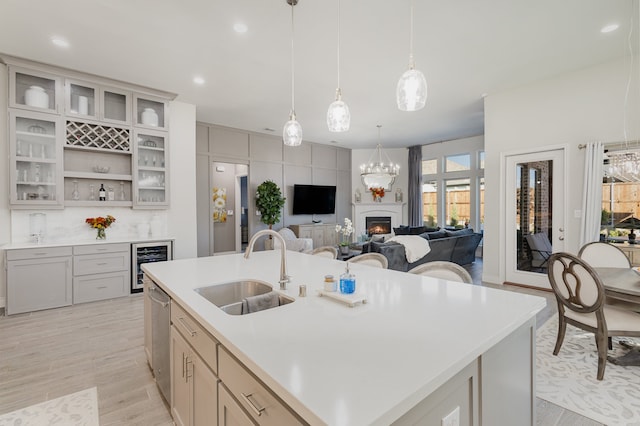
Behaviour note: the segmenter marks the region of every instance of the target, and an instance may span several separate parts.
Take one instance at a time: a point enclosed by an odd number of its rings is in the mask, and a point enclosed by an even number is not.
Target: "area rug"
[[[603,381],[596,380],[597,368],[597,356],[594,335],[567,324],[566,335],[558,356],[553,355],[557,332],[558,318],[556,314],[537,330],[537,390],[537,397],[609,426],[626,425],[640,426],[640,367],[620,366],[607,362]],[[608,351],[610,356],[620,356],[628,351],[618,343],[620,339],[613,337],[613,350]],[[627,338],[621,339],[639,341]]]
[[[24,408],[0,416],[0,426],[47,426],[51,425],[70,426],[99,426],[99,421],[97,391],[96,387],[88,389]]]

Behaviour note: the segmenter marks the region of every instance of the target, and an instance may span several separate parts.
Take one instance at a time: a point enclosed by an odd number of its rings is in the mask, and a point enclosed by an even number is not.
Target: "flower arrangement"
[[[85,223],[89,224],[90,227],[97,229],[97,235],[96,239],[105,239],[106,235],[105,231],[112,223],[116,221],[115,217],[111,216],[110,214],[105,217],[101,217],[89,218],[85,219]]]
[[[352,224],[352,221],[348,218],[344,218],[344,227],[339,224],[336,225],[336,232],[341,234],[341,240],[339,244],[340,246],[347,247],[350,245],[350,239],[349,237],[354,231]]]
[[[372,194],[374,201],[378,201],[385,196],[385,192],[384,188],[378,187],[371,187],[370,190]]]

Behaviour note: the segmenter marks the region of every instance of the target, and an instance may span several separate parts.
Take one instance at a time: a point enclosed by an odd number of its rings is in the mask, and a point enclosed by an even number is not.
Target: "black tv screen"
[[[292,215],[313,214],[333,214],[335,210],[336,186],[306,185],[294,184],[293,207]]]

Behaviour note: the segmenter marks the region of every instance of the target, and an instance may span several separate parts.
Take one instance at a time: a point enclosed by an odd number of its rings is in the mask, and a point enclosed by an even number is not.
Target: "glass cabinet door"
[[[131,124],[131,93],[122,90],[110,88],[103,88],[101,91],[101,105],[102,111],[101,118],[103,121],[120,124]]]
[[[143,127],[153,129],[155,128],[165,130],[168,128],[168,104],[165,100],[147,97],[134,96],[134,126]]]
[[[10,84],[9,103],[10,107],[53,113],[60,113],[59,106],[62,88],[62,78],[37,71],[23,69],[19,67],[10,67]]]
[[[65,87],[65,112],[67,116],[74,116],[84,118],[89,118],[96,119],[98,116],[98,90],[97,86],[89,83],[67,79]]]
[[[63,136],[62,121],[48,114],[10,111],[10,160],[12,171],[10,175],[11,190],[10,201],[13,206],[29,208],[33,206],[46,207],[62,206],[61,179],[62,144],[60,142]]]
[[[153,131],[141,131],[134,131],[134,139],[135,143],[133,160],[135,169],[134,190],[135,194],[134,201],[134,207],[141,208],[147,207],[151,208],[165,206],[169,206],[168,185],[168,156],[167,135],[165,132]]]

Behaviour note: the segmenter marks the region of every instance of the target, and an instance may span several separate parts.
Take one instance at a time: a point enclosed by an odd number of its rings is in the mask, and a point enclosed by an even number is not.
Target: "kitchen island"
[[[217,341],[218,364],[222,354],[230,354],[287,406],[301,423],[337,425],[384,425],[419,421],[423,424],[438,424],[446,416],[462,418],[459,424],[530,425],[535,423],[535,315],[547,303],[542,298],[354,264],[350,266],[357,279],[357,292],[366,298],[366,303],[351,307],[318,294],[323,287],[324,276],[330,274],[337,278],[344,270],[346,262],[287,251],[288,272],[292,279],[283,293],[296,301],[279,307],[241,316],[229,315],[195,292],[195,288],[244,279],[259,279],[272,284],[279,292],[280,251],[254,252],[248,260],[240,254],[180,260],[143,265],[146,276],[167,292],[173,301]],[[306,285],[307,297],[299,297],[299,285]],[[244,401],[240,404],[250,414],[250,407]],[[259,415],[252,420],[263,423]]]

